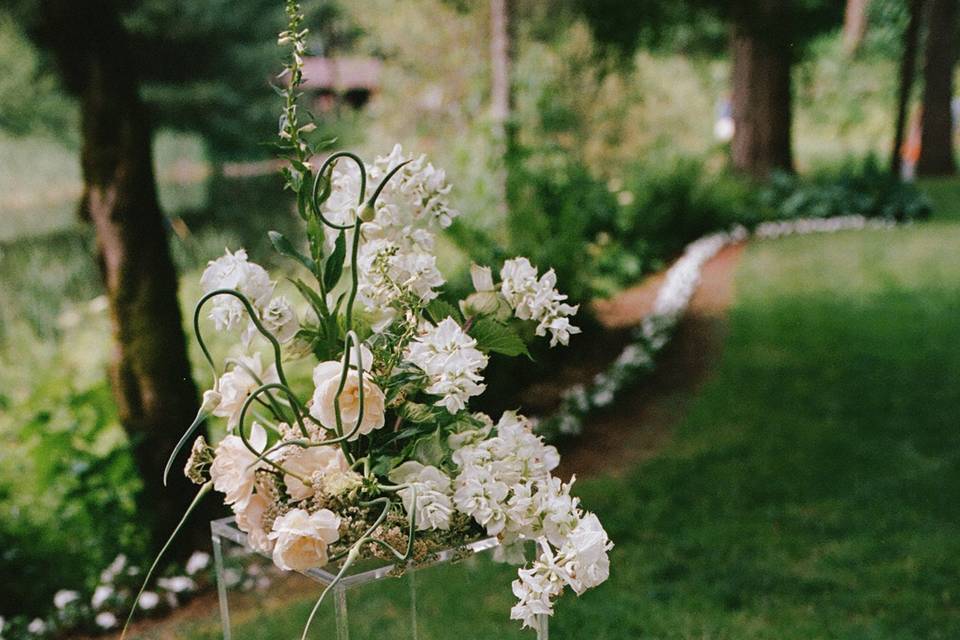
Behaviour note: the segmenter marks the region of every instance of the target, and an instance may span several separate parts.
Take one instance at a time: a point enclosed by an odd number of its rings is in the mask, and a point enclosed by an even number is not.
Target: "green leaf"
[[[304,266],[312,273],[314,273],[316,266],[312,259],[300,253],[284,235],[276,231],[269,231],[268,236],[275,250],[282,255],[295,260]]]
[[[325,262],[323,278],[325,289],[330,292],[336,285],[342,275],[346,252],[346,239],[345,232],[341,231],[336,240],[334,248],[331,254]]]
[[[326,303],[320,295],[308,285],[299,279],[289,279],[297,288],[301,294],[311,305],[319,318],[325,318],[328,314]]]
[[[462,317],[458,310],[451,304],[439,298],[435,298],[426,306],[426,312],[435,323],[439,323],[445,318],[450,317],[454,319],[458,324],[462,323]]]
[[[479,318],[468,332],[470,336],[477,340],[477,348],[487,353],[494,352],[509,356],[525,355],[531,357],[524,342],[513,328],[488,318]]]
[[[424,404],[412,402],[407,402],[398,407],[398,414],[406,420],[418,424],[435,421],[437,415],[437,411],[435,407]]]

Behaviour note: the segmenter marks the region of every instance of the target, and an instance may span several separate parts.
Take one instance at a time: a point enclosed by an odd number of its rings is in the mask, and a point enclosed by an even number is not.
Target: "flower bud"
[[[465,317],[469,317],[479,315],[491,315],[497,312],[499,306],[497,293],[491,292],[478,292],[470,295],[460,303],[461,310]]]
[[[477,292],[490,292],[494,290],[494,286],[492,274],[490,267],[471,264],[470,270],[472,282],[474,287]]]
[[[372,206],[368,203],[364,203],[357,213],[360,220],[364,222],[372,222],[375,216],[375,212]]]
[[[203,395],[203,399],[201,407],[201,412],[210,413],[216,409],[220,405],[222,398],[221,394],[214,390],[206,390]]]

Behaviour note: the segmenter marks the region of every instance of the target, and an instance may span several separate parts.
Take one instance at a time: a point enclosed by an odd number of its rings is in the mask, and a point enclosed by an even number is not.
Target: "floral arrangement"
[[[549,441],[582,433],[585,419],[594,411],[611,405],[622,390],[637,382],[640,377],[655,370],[655,357],[665,348],[686,311],[700,282],[703,266],[726,246],[747,240],[752,234],[744,227],[738,224],[728,232],[711,233],[688,244],[680,258],[667,270],[664,281],[657,293],[652,311],[633,332],[632,338],[607,370],[597,374],[590,385],[577,384],[564,391],[559,409],[547,418],[538,421],[536,431]],[[760,223],[753,231],[752,236],[761,239],[774,239],[786,236],[868,229],[888,229],[897,225],[890,219],[870,219],[860,215],[824,218],[803,218]]]
[[[222,418],[227,434],[213,447],[201,436],[194,439],[184,473],[201,487],[194,504],[212,489],[222,494],[252,547],[270,556],[280,569],[303,571],[333,564],[339,580],[360,557],[408,563],[427,562],[435,552],[496,535],[507,555],[522,560],[523,541],[535,541],[539,557],[521,569],[512,589],[518,600],[509,615],[529,627],[552,612],[555,600],[567,586],[579,594],[608,578],[610,541],[596,516],[583,510],[568,484],[551,475],[559,462],[558,452],[533,432],[531,421],[512,411],[495,419],[469,410],[470,399],[485,392],[483,372],[491,354],[526,355],[525,333],[563,345],[580,330],[569,322],[576,310],[557,289],[553,270],[541,274],[525,257],[506,260],[495,279],[491,267],[471,267],[475,292],[454,305],[442,299],[443,278],[433,252],[436,235],[459,214],[450,204],[446,174],[421,157],[406,156],[399,146],[368,164],[350,152],[332,153],[315,169],[318,153],[304,137],[313,127],[298,123],[297,98],[306,31],[296,2],[288,2],[289,29],[280,35],[280,43],[292,47],[279,144],[289,162],[282,172],[306,227],[307,249],[301,253],[288,238],[271,231],[272,246],[308,272],[311,280],[292,279],[305,304],[302,314],[287,297],[275,295],[275,281],[241,249],[210,262],[200,281],[204,292],[193,315],[196,337],[213,372],[213,385],[204,395],[201,411],[172,455],[167,471],[204,419]],[[238,352],[220,370],[202,336],[209,326],[235,339]],[[300,369],[311,362],[311,384],[299,387],[285,374],[294,362]],[[256,348],[268,346],[269,362]],[[330,584],[307,621],[306,631]]]

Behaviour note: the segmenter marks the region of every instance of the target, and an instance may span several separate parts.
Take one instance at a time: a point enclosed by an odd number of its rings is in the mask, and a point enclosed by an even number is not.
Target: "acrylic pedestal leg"
[[[222,629],[224,640],[231,640],[231,629],[229,615],[228,599],[226,589],[226,582],[224,574],[224,569],[222,539],[219,535],[213,533],[212,542],[217,580],[217,587]]]

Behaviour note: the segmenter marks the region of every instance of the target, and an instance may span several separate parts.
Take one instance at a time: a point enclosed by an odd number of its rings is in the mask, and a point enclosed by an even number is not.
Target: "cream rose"
[[[265,371],[262,365],[259,353],[250,356],[245,356],[235,359],[233,368],[221,377],[219,383],[220,402],[212,411],[214,416],[228,418],[228,431],[232,431],[238,424],[242,407],[250,394],[262,384],[279,382],[276,365],[272,363]]]
[[[239,529],[247,533],[247,540],[251,549],[265,553],[270,553],[273,548],[273,541],[269,539],[268,533],[263,526],[263,516],[267,509],[271,506],[271,502],[259,494],[254,493],[247,502],[244,508],[236,510],[236,524]]]
[[[294,454],[284,460],[284,468],[297,475],[315,482],[330,474],[349,472],[350,466],[341,449],[333,446],[316,446],[297,450]],[[312,487],[306,485],[294,475],[286,474],[284,478],[288,494],[296,501],[305,499],[313,496],[314,492]]]
[[[336,361],[326,361],[317,365],[313,373],[313,379],[315,386],[310,414],[328,428],[336,427],[335,405],[344,363]],[[353,440],[383,426],[385,421],[384,412],[385,397],[380,388],[370,380],[367,373],[372,362],[372,356],[367,348],[362,346],[362,359],[364,367],[363,394],[363,416],[359,428],[349,439]],[[354,431],[361,408],[359,376],[355,368],[351,368],[347,375],[343,389],[339,396],[340,412],[344,434],[349,434]],[[351,366],[356,364],[356,355],[351,351]]]
[[[239,436],[229,434],[218,445],[209,471],[216,490],[225,494],[224,502],[229,505],[233,505],[235,512],[244,510],[253,493],[256,478],[255,471],[265,463],[261,462],[254,464],[257,458],[247,447]],[[266,431],[257,423],[253,423],[249,440],[253,449],[259,452],[263,451],[267,442]]]
[[[273,530],[269,535],[269,539],[274,542],[273,557],[274,562],[280,569],[302,571],[323,566],[328,562],[327,546],[339,539],[340,517],[328,509],[323,509],[312,514],[302,509],[293,509],[274,522]]]

